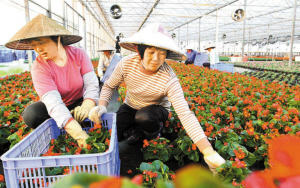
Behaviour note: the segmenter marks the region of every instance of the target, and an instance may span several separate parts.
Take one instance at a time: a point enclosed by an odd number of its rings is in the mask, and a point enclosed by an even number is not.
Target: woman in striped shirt
[[[160,133],[163,127],[163,123],[167,121],[171,102],[181,122],[188,134],[203,154],[206,162],[212,171],[217,167],[226,162],[218,153],[214,151],[206,137],[203,130],[193,112],[191,112],[187,103],[184,98],[184,94],[178,79],[170,66],[165,61],[166,58],[173,59],[180,59],[185,58],[185,54],[179,48],[173,40],[166,29],[158,23],[153,23],[128,38],[121,41],[120,45],[124,48],[138,53],[123,58],[117,65],[109,80],[103,86],[100,96],[99,105],[93,108],[89,114],[89,118],[96,123],[100,123],[102,114],[107,112],[106,107],[112,96],[114,90],[124,81],[127,88],[127,93],[124,103],[119,109],[117,113],[117,129],[119,141],[125,140],[122,142],[133,143],[139,140],[144,134],[147,139],[153,139],[160,136]]]

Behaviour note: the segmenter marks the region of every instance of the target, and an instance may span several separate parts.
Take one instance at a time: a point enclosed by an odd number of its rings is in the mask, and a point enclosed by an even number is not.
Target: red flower
[[[0,182],[4,182],[4,176],[0,174]]]
[[[128,170],[127,172],[128,174],[132,174],[132,170]]]

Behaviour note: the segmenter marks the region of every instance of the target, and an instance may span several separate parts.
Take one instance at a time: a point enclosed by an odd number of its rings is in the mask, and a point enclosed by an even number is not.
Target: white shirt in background
[[[212,49],[210,52],[210,64],[215,64],[219,63],[219,57],[216,49]]]
[[[112,53],[110,56],[110,58],[107,58],[107,57],[103,52],[100,56],[98,66],[98,75],[100,78],[103,77],[103,68],[107,69],[112,59],[113,55]]]

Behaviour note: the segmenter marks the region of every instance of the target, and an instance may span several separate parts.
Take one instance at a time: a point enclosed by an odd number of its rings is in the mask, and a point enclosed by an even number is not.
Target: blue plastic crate
[[[56,122],[52,119],[48,119],[25,138],[0,157],[3,162],[6,184],[7,188],[24,188],[43,187],[37,183],[38,182],[45,182],[44,187],[48,187],[58,180],[67,175],[57,175],[47,176],[45,169],[49,167],[69,167],[71,175],[73,168],[74,173],[79,172],[95,173],[112,176],[120,176],[120,162],[118,144],[116,125],[116,113],[108,113],[102,115],[103,122],[102,125],[109,130],[112,129],[110,145],[108,151],[103,153],[92,154],[70,155],[57,156],[39,157],[48,150],[51,139],[57,139],[58,136],[66,132],[57,128]],[[85,132],[93,127],[92,121],[89,128],[84,128]],[[33,173],[27,173],[28,171]]]
[[[234,69],[234,64],[210,64],[210,69],[216,69],[220,71],[223,71],[233,73]]]

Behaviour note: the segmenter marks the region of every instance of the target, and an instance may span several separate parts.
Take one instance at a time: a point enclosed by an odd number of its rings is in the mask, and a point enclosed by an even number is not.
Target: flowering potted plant
[[[172,145],[169,145],[170,141],[164,138],[158,138],[149,141],[145,139],[143,142],[143,148],[141,148],[141,150],[143,153],[144,158],[145,160],[152,159],[156,159],[160,160],[164,162],[168,161],[172,156]]]

